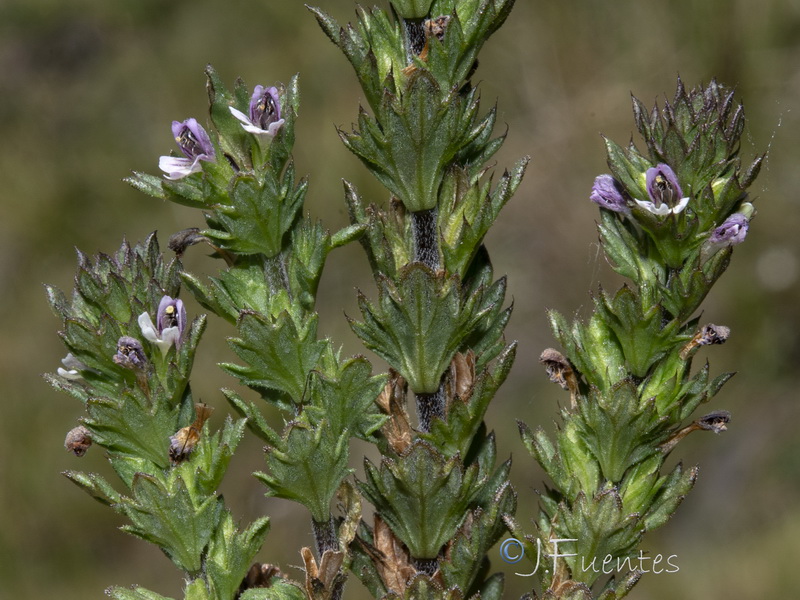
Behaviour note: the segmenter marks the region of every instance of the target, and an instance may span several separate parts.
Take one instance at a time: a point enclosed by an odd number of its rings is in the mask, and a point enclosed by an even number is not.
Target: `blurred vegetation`
[[[541,349],[553,344],[543,312],[549,306],[570,314],[589,304],[588,290],[617,283],[596,248],[596,209],[587,199],[594,176],[607,171],[599,131],[623,143],[633,131],[629,92],[646,102],[673,93],[678,72],[689,86],[714,78],[736,87],[749,115],[748,154],[769,148],[770,157],[755,187],[758,214],[746,243],[735,251],[732,266],[706,303],[704,319],[733,327],[729,344],[707,353],[714,372],[740,371],[710,408],[727,408],[735,414],[729,432],[720,437],[694,434],[674,452],[688,464],[701,464],[700,481],[673,521],[648,541],[652,554],[678,555],[679,574],[646,576],[632,595],[636,598],[760,599],[793,596],[800,587],[800,454],[798,381],[800,314],[800,194],[800,4],[783,0],[675,0],[668,2],[577,0],[518,0],[513,17],[484,50],[477,75],[486,104],[498,99],[500,119],[511,131],[497,162],[501,169],[527,153],[533,158],[524,184],[487,239],[497,273],[508,273],[515,309],[508,332],[521,343],[516,366],[487,418],[497,432],[501,455],[514,454],[512,477],[520,497],[520,521],[533,516],[542,476],[520,445],[514,418],[551,427],[562,396],[535,362]],[[0,307],[2,407],[0,411],[0,596],[11,598],[57,597],[66,600],[100,596],[106,585],[138,584],[175,596],[183,585],[169,562],[150,546],[115,529],[119,518],[97,505],[58,473],[76,465],[61,442],[82,411],[76,402],[48,388],[39,374],[55,370],[64,354],[40,284],[48,282],[70,291],[75,267],[73,245],[92,254],[117,248],[123,235],[134,242],[158,228],[164,247],[169,233],[197,224],[192,212],[147,198],[120,182],[132,169],[156,173],[158,156],[172,149],[170,121],[206,114],[203,68],[210,62],[229,83],[240,75],[251,85],[285,82],[298,71],[303,95],[296,150],[297,171],[312,175],[308,209],[333,229],[347,222],[340,179],[352,180],[369,200],[385,201],[385,195],[340,144],[334,126],[348,127],[357,114],[358,91],[348,64],[322,34],[301,1],[102,0],[5,0],[0,6],[0,170]],[[309,544],[308,517],[295,505],[268,499],[249,473],[264,466],[257,441],[242,444],[222,491],[242,520],[267,512],[274,526],[260,558],[296,575],[300,546]],[[354,287],[373,292],[362,250],[355,245],[333,253],[323,280],[322,328],[350,353],[361,352],[341,313],[356,314]],[[233,384],[214,364],[229,355],[224,339],[231,328],[219,323],[209,328],[199,353],[194,388],[203,400],[218,407],[214,420],[229,412],[217,388]],[[352,0],[318,0],[317,4],[342,21],[353,17]],[[500,562],[507,575],[507,598],[518,597],[530,582]],[[185,261],[189,268],[205,273],[219,267],[194,247]],[[80,469],[108,471],[100,452],[89,452]],[[364,597],[353,577],[347,597]]]

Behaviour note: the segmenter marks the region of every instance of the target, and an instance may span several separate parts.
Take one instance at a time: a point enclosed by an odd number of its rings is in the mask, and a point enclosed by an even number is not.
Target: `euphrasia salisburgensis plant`
[[[679,79],[674,100],[649,110],[634,97],[633,104],[636,126],[645,143],[645,151],[606,140],[610,174],[597,176],[589,198],[600,207],[599,241],[613,270],[631,281],[612,294],[601,288],[593,297],[594,310],[587,320],[569,321],[555,310],[549,313],[552,330],[562,349],[545,349],[540,359],[551,379],[570,394],[561,411],[562,423],[553,441],[541,428],[534,431],[520,421],[519,426],[525,445],[550,477],[550,485],[540,496],[540,510],[535,532],[526,535],[523,526],[508,518],[510,529],[525,543],[528,556],[555,555],[554,568],[537,570],[545,598],[585,600],[622,598],[653,565],[639,547],[643,534],[666,523],[695,482],[698,468],[675,467],[664,471],[665,460],[685,436],[694,431],[724,432],[731,414],[718,409],[698,418],[693,415],[701,404],[709,401],[733,375],[726,373],[712,377],[708,363],[693,370],[693,358],[704,347],[725,342],[731,330],[725,326],[701,321],[697,314],[702,301],[728,266],[734,246],[744,242],[754,210],[746,192],[760,170],[763,155],[744,169],[739,155],[744,123],[743,106],[735,104],[733,92],[712,81],[707,87],[687,91]],[[615,576],[595,586],[612,562]]]

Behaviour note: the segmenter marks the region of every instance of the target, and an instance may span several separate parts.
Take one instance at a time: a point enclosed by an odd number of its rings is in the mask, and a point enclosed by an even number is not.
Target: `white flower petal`
[[[266,136],[272,137],[267,130],[264,130],[256,126],[251,124],[246,124],[248,125],[243,124],[242,126],[244,130],[259,137]]]
[[[246,125],[254,126],[253,125],[252,121],[243,113],[230,105],[229,109],[232,115],[241,122]]]
[[[184,157],[164,156],[159,157],[159,168],[166,172],[171,172],[175,170],[180,168],[190,162],[188,158]]]
[[[284,123],[286,119],[281,119],[269,125],[268,129],[263,129],[254,124],[245,114],[233,107],[228,107],[231,114],[242,123],[242,126],[245,131],[256,136],[261,140],[268,139],[272,139],[280,128]]]
[[[270,137],[274,137],[277,133],[280,128],[284,123],[286,119],[281,119],[271,124],[270,124],[268,129],[269,131]]]
[[[637,199],[634,199],[637,204],[642,208],[653,214],[660,216],[664,216],[670,214],[671,210],[666,204],[662,204],[657,208],[652,201],[641,201]]]
[[[57,374],[62,377],[69,380],[78,380],[83,378],[78,371],[74,369],[69,370],[59,367],[57,370]]]
[[[87,369],[86,365],[85,365],[75,357],[72,353],[68,353],[61,361],[63,366],[70,370],[77,371],[75,370]]]
[[[172,345],[172,340],[156,339],[155,343],[160,350],[163,357],[168,353],[169,349]]]
[[[140,314],[137,320],[143,335],[147,340],[153,343],[157,343],[160,341],[155,327],[150,316],[146,311],[145,313]]]
[[[173,327],[165,328],[162,332],[161,337],[163,341],[168,344],[167,348],[174,343],[176,347],[179,345],[180,335],[180,329],[176,326]]]
[[[678,214],[684,210],[688,204],[690,199],[688,198],[690,197],[686,197],[681,199],[679,203],[674,207],[672,209],[672,213],[674,214]]]
[[[159,168],[167,174],[166,178],[172,180],[177,180],[196,172],[200,171],[199,161],[197,158],[193,160],[185,157],[161,156],[159,159]]]

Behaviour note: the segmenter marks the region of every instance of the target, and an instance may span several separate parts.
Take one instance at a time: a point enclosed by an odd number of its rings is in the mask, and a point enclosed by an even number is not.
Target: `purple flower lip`
[[[280,98],[278,88],[274,87],[267,88],[260,85],[256,85],[251,99],[249,109],[249,117],[234,107],[229,107],[231,114],[242,123],[242,127],[248,132],[256,136],[261,140],[268,140],[273,138],[285,121],[281,116]]]
[[[178,341],[184,330],[186,318],[186,312],[182,300],[178,299],[174,299],[166,295],[161,298],[157,312],[157,326],[159,334],[163,335],[164,331],[169,328],[177,327],[178,331]]]
[[[175,140],[185,157],[161,156],[159,162],[159,168],[167,173],[166,178],[172,180],[177,180],[202,170],[199,164],[200,160],[213,161],[216,157],[214,147],[205,129],[193,117],[181,122],[174,120],[172,124],[172,132]]]
[[[714,248],[718,248],[736,245],[743,242],[747,234],[749,227],[749,223],[747,217],[740,213],[734,213],[723,222],[720,226],[713,230],[708,240],[708,244]]]
[[[590,196],[590,200],[610,211],[628,214],[630,210],[621,192],[620,186],[612,176],[607,174],[603,174],[595,178]]]
[[[181,343],[186,321],[186,312],[182,300],[172,298],[166,295],[160,301],[156,316],[155,326],[150,316],[146,311],[138,316],[138,322],[143,335],[148,341],[157,345],[164,357],[172,345],[179,347]]]
[[[190,118],[182,122],[173,121],[172,126],[172,132],[177,144],[186,157],[193,160],[200,157],[205,157],[212,160],[215,156],[215,151],[207,132],[194,118]]]
[[[263,129],[267,129],[272,124],[280,120],[281,113],[278,92],[276,87],[265,88],[258,84],[254,89],[250,104],[250,113],[251,121]]]
[[[684,197],[676,175],[670,166],[660,162],[656,167],[651,168],[646,171],[646,188],[650,201],[634,200],[640,207],[658,216],[673,214],[677,215],[685,209],[689,201],[689,197]]]

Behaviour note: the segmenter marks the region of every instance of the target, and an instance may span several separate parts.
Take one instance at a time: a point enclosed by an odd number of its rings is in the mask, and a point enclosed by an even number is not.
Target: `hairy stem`
[[[333,552],[340,550],[333,516],[330,516],[327,522],[318,522],[312,518],[312,529],[314,537],[318,560],[321,564],[323,554],[329,550]],[[340,600],[343,592],[345,580],[342,578],[335,582],[329,597],[330,600]]]
[[[430,393],[415,393],[419,423],[419,428],[421,432],[429,432],[433,419],[437,417],[443,419],[445,416],[445,406],[446,402],[445,385],[444,377],[442,377],[439,388],[436,392]]]
[[[290,287],[284,259],[283,252],[271,257],[264,257],[264,268],[265,274],[270,290],[274,293],[282,289],[290,292]]]
[[[339,544],[333,517],[332,515],[327,522],[318,522],[312,518],[312,529],[314,537],[317,554],[320,560],[325,551],[329,550],[334,551],[339,550]]]
[[[439,256],[437,222],[437,214],[436,209],[431,209],[411,213],[412,227],[414,239],[415,261],[420,262],[435,271],[439,270],[440,266]]]
[[[405,30],[406,40],[406,59],[409,66],[412,62],[412,57],[420,54],[425,46],[426,40],[424,25],[424,19],[403,19],[402,22]]]
[[[438,570],[439,564],[438,558],[413,558],[412,561],[414,568],[420,573],[422,573],[432,577],[436,572]]]

